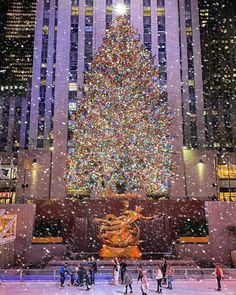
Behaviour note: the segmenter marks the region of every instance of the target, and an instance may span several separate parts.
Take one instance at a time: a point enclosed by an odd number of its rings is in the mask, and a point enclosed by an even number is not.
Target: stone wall
[[[0,205],[0,209],[6,209],[6,213],[13,214],[17,214],[17,225],[16,232],[15,249],[14,254],[15,252],[15,263],[23,265],[21,264],[28,264],[30,261],[30,257],[29,252],[31,248],[32,239],[33,231],[35,216],[36,209],[36,205],[29,205],[21,204],[17,205],[16,204],[12,205]]]
[[[46,266],[49,260],[51,260],[51,258],[55,258],[59,257],[60,258],[64,257],[66,250],[66,245],[64,244],[32,244],[30,251],[30,264],[34,267]]]
[[[217,262],[224,264],[231,265],[231,260],[230,255],[232,250],[236,250],[236,203],[206,202],[205,204],[207,220],[208,220],[209,234],[209,244],[182,244],[176,245],[176,253],[180,259],[184,259],[190,257],[199,262],[200,264],[211,265]]]
[[[102,246],[99,237],[99,226],[94,217],[104,218],[106,214],[112,214],[119,216],[125,208],[124,201],[115,199],[110,200],[99,200],[79,201],[75,202],[67,200],[63,201],[37,201],[37,218],[44,218],[49,219],[62,220],[65,229],[64,236],[66,241],[74,247],[74,252],[98,253]],[[161,253],[170,251],[171,243],[176,241],[178,237],[178,228],[181,221],[188,218],[203,219],[205,216],[205,207],[203,201],[181,201],[167,200],[159,201],[133,199],[129,201],[129,210],[134,210],[137,205],[143,208],[142,214],[145,216],[157,216],[157,219],[146,221],[142,220],[138,222],[141,231],[140,240],[140,248],[143,253]]]
[[[10,242],[10,243],[2,245],[0,245],[0,268],[8,268],[14,266],[14,256],[15,252],[14,246],[14,242]]]

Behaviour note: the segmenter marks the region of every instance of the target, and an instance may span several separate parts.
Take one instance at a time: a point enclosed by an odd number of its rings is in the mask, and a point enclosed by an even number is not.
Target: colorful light
[[[108,31],[103,44],[94,58],[91,69],[85,76],[84,96],[78,103],[74,136],[71,142],[68,157],[67,183],[71,190],[83,188],[101,194],[108,191],[120,191],[124,189],[129,192],[141,190],[146,192],[163,194],[167,192],[174,175],[175,168],[172,159],[172,138],[169,132],[169,128],[172,118],[169,108],[159,99],[160,91],[158,85],[158,73],[151,55],[140,42],[138,34],[130,25],[128,20],[118,15]]]

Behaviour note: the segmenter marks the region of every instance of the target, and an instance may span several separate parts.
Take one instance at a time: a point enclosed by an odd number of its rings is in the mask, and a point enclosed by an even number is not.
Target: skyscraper
[[[236,62],[235,32],[236,26],[236,5],[234,1],[227,1],[199,0],[200,14],[200,24],[202,51],[203,78],[204,96],[204,108],[206,148],[214,150],[215,158],[214,157],[215,165],[218,169],[217,183],[220,200],[225,201],[236,201],[236,184],[235,180],[236,176],[235,156],[236,138],[235,136],[236,132]]]
[[[31,78],[32,72],[33,48],[34,30],[35,26],[36,0],[29,1],[23,0],[14,0],[10,1],[6,0],[3,6],[2,22],[1,45],[1,53],[3,56],[0,63],[0,81],[1,87],[0,91],[4,94],[8,93],[11,95],[24,95],[27,90],[27,84]]]
[[[202,56],[204,87],[204,114],[206,127],[205,131],[207,146],[221,151],[226,150],[235,151],[236,143],[236,91],[236,39],[235,35],[236,25],[236,4],[232,1],[227,1],[199,0],[200,10],[200,14],[202,50]]]
[[[93,56],[101,45],[107,28],[114,17],[115,13],[114,6],[118,3],[126,3],[128,10],[128,18],[139,33],[142,41],[146,47],[152,54],[159,69],[162,98],[167,100],[169,105],[175,114],[172,132],[175,138],[175,146],[178,180],[172,189],[171,195],[176,196],[186,195],[184,181],[183,145],[187,148],[201,148],[205,146],[205,137],[203,115],[203,98],[201,68],[201,57],[198,6],[195,0],[132,0],[128,1],[106,0],[97,1],[89,0],[38,0],[37,9],[32,87],[29,149],[53,149],[52,183],[51,192],[52,196],[66,196],[63,180],[67,149],[70,148],[70,135],[74,127],[73,117],[76,110],[76,104],[80,97],[79,87],[83,85],[83,72],[89,69]]]

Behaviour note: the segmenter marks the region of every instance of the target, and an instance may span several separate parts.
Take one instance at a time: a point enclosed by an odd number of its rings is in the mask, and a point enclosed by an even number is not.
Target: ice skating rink
[[[63,288],[59,287],[59,283],[57,284],[54,282],[2,282],[0,286],[0,295],[57,295],[61,294],[66,295],[92,294],[97,295],[102,295],[106,294],[111,295],[118,295],[124,293],[124,287],[120,285],[116,286],[106,283],[99,282],[96,286],[87,291],[82,287],[71,287],[67,285]],[[214,280],[194,281],[183,281],[179,280],[174,282],[173,290],[168,290],[164,285],[162,294],[179,295],[204,295],[213,294],[236,295],[236,280],[226,280],[222,282],[222,292],[217,292],[216,287],[216,283]],[[156,286],[155,282],[150,282],[148,295],[151,294],[156,294]],[[133,285],[133,294],[136,295],[141,294],[140,285],[135,282]]]

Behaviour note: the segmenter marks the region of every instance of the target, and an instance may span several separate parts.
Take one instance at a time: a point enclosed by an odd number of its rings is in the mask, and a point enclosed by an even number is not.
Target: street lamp
[[[32,164],[30,165],[25,162],[24,165],[24,173],[23,184],[21,185],[22,191],[22,196],[21,203],[23,203],[24,204],[26,200],[26,194],[25,196],[26,190],[29,186],[28,182],[27,184],[26,181],[26,176],[27,170],[31,170],[35,168],[38,165],[37,160],[35,157],[32,161]]]
[[[229,192],[229,201],[231,201],[231,185],[230,170],[230,160],[228,155],[227,157],[227,164],[228,178]]]

